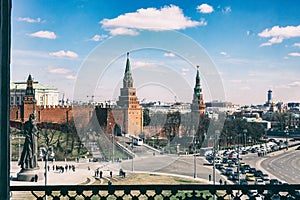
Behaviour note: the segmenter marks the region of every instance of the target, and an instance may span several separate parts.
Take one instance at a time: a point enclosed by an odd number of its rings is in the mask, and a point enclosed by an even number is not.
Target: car
[[[267,181],[270,179],[268,174],[262,174],[261,176],[262,180]]]
[[[234,167],[235,165],[236,164],[232,161],[229,161],[227,164],[228,167]]]
[[[248,154],[248,151],[244,150],[242,151],[242,155],[244,155]]]
[[[255,181],[256,180],[253,174],[246,174],[246,180],[249,181]]]
[[[256,170],[254,173],[254,176],[257,177],[261,177],[263,174],[264,173],[260,170]]]
[[[228,162],[228,158],[224,157],[222,160],[222,164],[223,162],[224,164]]]
[[[280,181],[276,179],[270,179],[270,184],[273,185],[280,185]]]
[[[249,164],[246,164],[242,167],[246,170],[244,171],[249,171],[250,167],[251,168]]]
[[[251,151],[251,153],[257,153],[258,152],[258,148],[252,148]]]
[[[249,173],[254,174],[256,171],[256,169],[254,168],[250,168],[249,171]]]
[[[224,169],[226,170],[225,173],[225,175],[230,176],[228,175],[233,175],[234,174],[233,169],[229,168]]]
[[[236,172],[235,171],[232,177],[232,180],[238,180],[239,178],[239,174]]]
[[[265,185],[265,183],[262,179],[258,178],[255,180],[255,185]]]
[[[246,171],[244,167],[240,167],[240,173],[242,174],[246,174]]]
[[[222,163],[219,163],[215,164],[215,166],[216,169],[220,169],[224,168],[224,165]]]
[[[240,185],[248,185],[248,181],[245,179],[240,179]]]

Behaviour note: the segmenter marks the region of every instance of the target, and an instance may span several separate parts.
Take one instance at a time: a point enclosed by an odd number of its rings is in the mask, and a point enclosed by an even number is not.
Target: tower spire
[[[205,105],[203,101],[203,97],[201,85],[200,80],[199,66],[197,66],[196,80],[194,90],[193,99],[191,107],[191,109],[193,112],[197,112],[201,114],[204,114],[205,112]]]
[[[123,81],[123,87],[126,88],[132,88],[133,86],[133,81],[130,69],[130,63],[129,56],[129,52],[127,52],[127,56],[126,65]]]
[[[129,72],[130,72],[130,63],[129,56],[129,52],[127,52],[127,59],[126,63],[125,74]]]

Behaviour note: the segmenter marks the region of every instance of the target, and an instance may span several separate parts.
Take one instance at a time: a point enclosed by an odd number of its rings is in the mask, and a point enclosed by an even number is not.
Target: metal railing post
[[[0,199],[9,199],[10,197],[9,193],[10,187],[9,176],[10,178],[10,148],[9,125],[9,121],[10,117],[9,113],[10,97],[10,57],[11,35],[11,0],[0,0],[0,42],[1,40],[0,50],[1,54],[0,59],[0,77],[1,75],[0,90],[1,91],[0,104],[1,108],[0,119],[1,134],[0,141]]]

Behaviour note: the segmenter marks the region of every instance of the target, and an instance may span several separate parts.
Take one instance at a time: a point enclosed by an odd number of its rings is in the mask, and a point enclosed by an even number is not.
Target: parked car
[[[270,179],[270,184],[273,185],[280,185],[280,181],[276,179]]]
[[[248,185],[248,181],[245,179],[240,179],[240,185]]]
[[[256,169],[254,168],[250,168],[249,171],[249,173],[254,174],[256,171]]]
[[[229,168],[226,168],[226,170],[225,175],[230,176],[228,175],[233,175],[234,174],[233,169]]]
[[[261,176],[262,180],[267,181],[270,179],[268,174],[262,174]]]
[[[253,174],[246,174],[246,180],[249,181],[255,181],[255,178]]]
[[[239,178],[239,174],[236,172],[235,171],[232,177],[232,180],[238,180]]]
[[[263,179],[258,178],[255,180],[255,184],[258,185],[265,185],[265,181],[261,180]]]
[[[242,155],[244,155],[248,154],[248,151],[244,150],[242,151]]]
[[[256,170],[254,173],[254,176],[257,177],[261,177],[263,174],[264,173],[260,170]]]
[[[235,165],[236,164],[232,161],[229,161],[227,164],[228,167],[234,167]]]

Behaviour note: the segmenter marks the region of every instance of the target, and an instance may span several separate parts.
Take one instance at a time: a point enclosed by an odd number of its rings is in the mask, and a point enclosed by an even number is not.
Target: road
[[[298,146],[294,147],[288,149],[290,150],[282,150],[275,152],[270,153],[263,157],[258,157],[257,154],[249,154],[242,156],[244,162],[245,162],[251,166],[261,170],[265,173],[269,174],[270,178],[273,179],[275,178],[288,183],[291,184],[295,183],[299,184],[300,178],[300,152],[299,150],[295,150]]]
[[[295,150],[295,148],[293,148],[288,151],[283,153],[271,156],[267,159],[263,159],[260,164],[262,168],[263,169],[273,176],[277,177],[278,179],[286,182],[290,184],[299,184],[300,180],[300,152],[299,150]]]
[[[242,161],[247,163],[256,168],[261,170],[265,173],[269,174],[270,178],[275,178],[288,183],[299,183],[300,177],[300,151],[294,147],[289,149],[288,151],[283,150],[271,153],[263,157],[258,157],[256,153],[250,153],[246,155],[241,156],[243,160]],[[171,155],[165,155],[153,154],[153,151],[148,149],[144,147],[136,147],[135,151],[137,155],[133,162],[133,168],[135,172],[139,171],[148,172],[153,172],[180,175],[184,176],[193,177],[194,175],[194,157],[190,155],[183,156]],[[206,162],[204,157],[196,157],[196,173],[198,178],[208,181],[209,174],[213,175],[212,174],[212,167],[203,165]],[[121,166],[125,170],[132,171],[132,161],[124,161]],[[216,170],[216,183],[221,178],[224,183],[225,177],[220,175],[218,170]],[[231,182],[227,180],[228,184]]]
[[[155,153],[151,150],[144,147],[135,147],[135,152],[137,155],[133,162],[133,168],[135,172],[141,172],[158,173],[171,174],[194,178],[194,157],[191,155],[186,155],[180,156],[172,154],[166,154],[162,155]],[[196,157],[196,174],[198,179],[203,181],[208,182],[208,177],[210,173],[212,178],[212,167],[203,164],[207,162],[204,157]],[[122,169],[128,171],[132,171],[132,159],[127,161],[123,161],[121,165]],[[216,170],[216,182],[219,183],[220,178],[224,182],[226,179],[219,174],[218,170]]]

